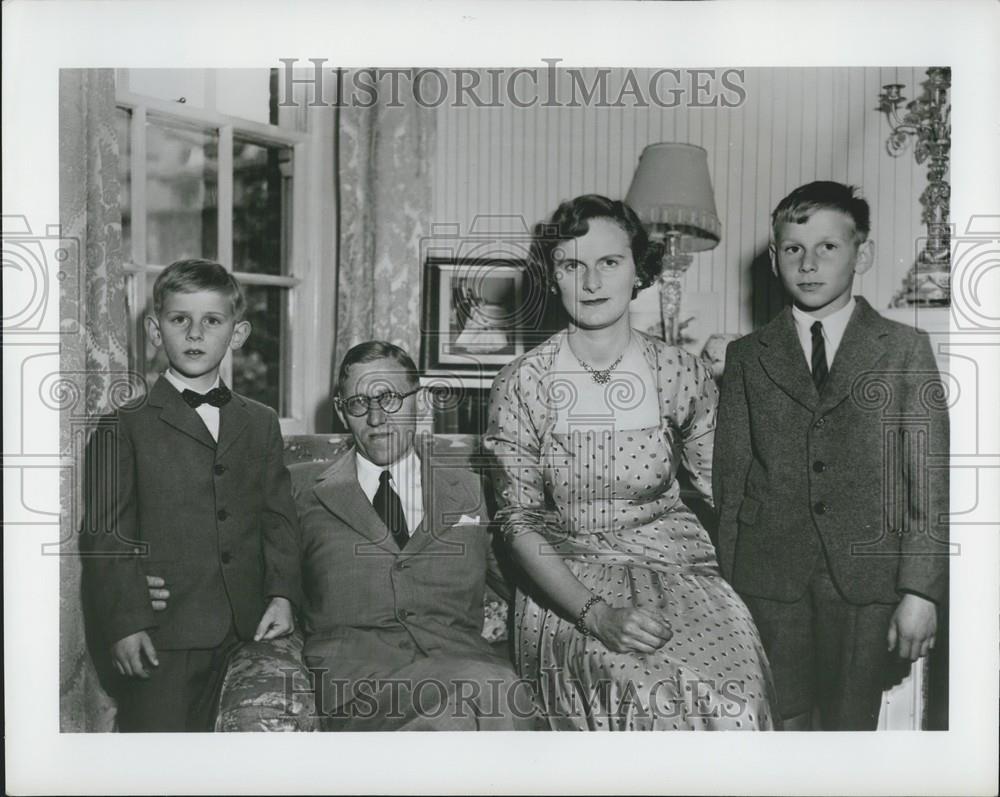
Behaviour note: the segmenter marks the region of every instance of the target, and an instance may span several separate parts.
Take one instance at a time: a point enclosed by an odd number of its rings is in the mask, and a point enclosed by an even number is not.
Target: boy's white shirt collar
[[[421,463],[412,447],[407,454],[386,468],[375,464],[362,455],[359,450],[355,452],[356,468],[358,481],[368,500],[372,502],[378,489],[381,472],[388,469],[391,479],[391,485],[399,497],[401,502],[408,529],[411,535],[422,521],[424,513],[422,497],[422,482]]]
[[[832,367],[836,353],[839,347],[856,304],[855,298],[851,296],[847,304],[827,317],[819,319],[793,305],[792,313],[799,339],[807,361],[811,369],[812,339],[811,327],[816,321],[820,321],[822,325],[828,369]]]
[[[194,409],[204,422],[214,440],[218,441],[220,422],[220,408],[205,403]],[[183,377],[174,373],[169,367],[162,375],[176,388],[179,393],[186,389],[202,394],[202,390],[197,390]],[[220,378],[217,374],[215,381],[210,389],[214,389],[220,385]]]

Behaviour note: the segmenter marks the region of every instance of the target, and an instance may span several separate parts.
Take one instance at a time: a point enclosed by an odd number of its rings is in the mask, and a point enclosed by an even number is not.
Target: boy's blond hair
[[[856,187],[832,181],[814,181],[797,188],[780,201],[772,214],[772,236],[780,225],[788,223],[803,224],[817,211],[824,209],[840,211],[851,218],[854,224],[856,243],[860,244],[866,240],[870,232],[870,207],[866,200],[859,196]]]
[[[153,313],[158,316],[162,309],[168,293],[191,293],[201,291],[213,291],[227,295],[232,300],[233,314],[237,322],[242,320],[246,309],[246,303],[242,288],[237,279],[218,262],[204,259],[187,259],[174,262],[159,274],[154,284],[153,293]]]

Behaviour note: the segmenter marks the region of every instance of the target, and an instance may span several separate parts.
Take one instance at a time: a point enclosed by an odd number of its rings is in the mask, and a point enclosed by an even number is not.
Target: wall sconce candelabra
[[[950,185],[947,179],[950,155],[950,67],[933,67],[928,69],[921,96],[905,105],[905,113],[900,118],[899,109],[906,99],[902,94],[903,84],[886,84],[880,94],[878,110],[885,114],[891,131],[886,143],[888,154],[898,158],[913,142],[915,159],[919,165],[928,160],[928,185],[920,197],[923,212],[921,219],[927,228],[927,239],[901,289],[892,300],[892,306],[932,305],[947,306],[950,302],[950,230],[949,217]]]

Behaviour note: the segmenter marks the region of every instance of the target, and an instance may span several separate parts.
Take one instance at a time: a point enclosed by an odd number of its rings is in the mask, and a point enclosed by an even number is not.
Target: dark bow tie
[[[189,406],[193,408],[197,408],[205,403],[218,408],[228,403],[232,397],[231,391],[224,385],[214,388],[204,395],[188,389],[182,391],[182,397]]]

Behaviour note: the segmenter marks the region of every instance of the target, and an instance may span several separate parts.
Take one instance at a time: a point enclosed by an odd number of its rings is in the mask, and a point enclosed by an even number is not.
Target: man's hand
[[[117,671],[124,676],[148,679],[150,675],[143,661],[144,656],[153,667],[158,667],[158,661],[155,649],[151,639],[146,631],[142,630],[120,639],[113,644],[111,650],[112,661]]]
[[[263,614],[254,635],[254,641],[274,639],[290,634],[294,629],[294,619],[290,601],[283,597],[274,597]]]
[[[147,575],[146,580],[153,611],[164,611],[167,606],[167,601],[170,597],[170,593],[163,578]]]
[[[934,647],[936,628],[937,611],[934,602],[911,593],[906,593],[895,610],[891,620],[887,638],[889,652],[896,648],[899,658],[914,661],[924,656]]]

